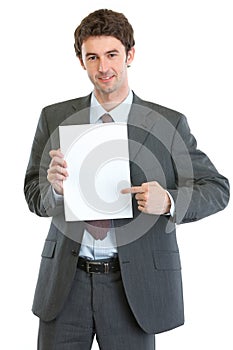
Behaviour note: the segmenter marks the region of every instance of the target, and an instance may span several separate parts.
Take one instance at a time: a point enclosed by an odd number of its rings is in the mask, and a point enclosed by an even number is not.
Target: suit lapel
[[[150,131],[154,125],[156,121],[154,114],[151,109],[146,106],[144,102],[135,95],[134,94],[133,103],[129,114],[128,123],[128,130],[129,148],[130,160],[133,161],[146,141]]]
[[[71,113],[70,110],[68,115],[64,121],[63,125],[70,125],[85,124],[89,124],[90,122],[90,103],[91,93],[90,95],[74,100],[72,104],[71,105]]]

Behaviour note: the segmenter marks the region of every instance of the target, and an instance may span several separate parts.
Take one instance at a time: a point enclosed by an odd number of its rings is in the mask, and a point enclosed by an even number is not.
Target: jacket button
[[[76,250],[72,250],[71,253],[73,256],[77,257],[78,255],[78,254]]]

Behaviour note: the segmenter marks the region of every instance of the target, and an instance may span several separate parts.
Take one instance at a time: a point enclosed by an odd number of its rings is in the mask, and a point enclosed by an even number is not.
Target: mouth
[[[114,75],[110,76],[104,76],[98,77],[98,80],[104,83],[107,83],[113,80],[114,76]]]

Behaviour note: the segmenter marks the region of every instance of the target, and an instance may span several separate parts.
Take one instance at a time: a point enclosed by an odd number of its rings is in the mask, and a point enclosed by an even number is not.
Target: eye
[[[117,56],[117,53],[109,53],[109,58],[113,58]]]
[[[93,55],[91,56],[89,56],[87,60],[90,61],[95,61],[97,58],[97,56]]]

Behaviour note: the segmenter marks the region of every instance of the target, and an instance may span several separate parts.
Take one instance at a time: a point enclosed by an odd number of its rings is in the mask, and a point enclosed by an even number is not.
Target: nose
[[[99,61],[99,66],[98,68],[99,72],[103,73],[107,71],[108,69],[108,64],[106,58],[102,57],[104,58],[100,58]]]

